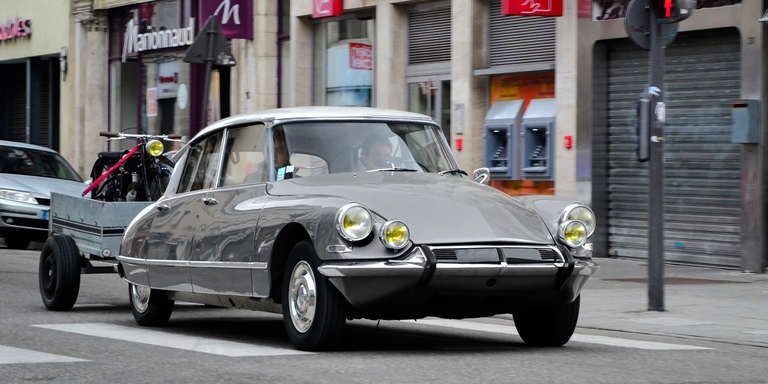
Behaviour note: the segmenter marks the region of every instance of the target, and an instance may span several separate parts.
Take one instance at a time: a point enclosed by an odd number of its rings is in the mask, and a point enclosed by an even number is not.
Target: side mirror
[[[482,185],[489,185],[490,177],[490,172],[489,168],[485,167],[484,167],[476,169],[473,173],[473,180],[478,183]]]

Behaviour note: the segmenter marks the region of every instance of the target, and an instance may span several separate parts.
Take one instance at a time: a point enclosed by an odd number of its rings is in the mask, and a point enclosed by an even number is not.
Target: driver
[[[357,166],[357,170],[362,172],[375,169],[381,168],[386,166],[386,163],[382,160],[391,157],[392,145],[387,136],[379,133],[374,133],[367,138],[362,144],[360,156]]]

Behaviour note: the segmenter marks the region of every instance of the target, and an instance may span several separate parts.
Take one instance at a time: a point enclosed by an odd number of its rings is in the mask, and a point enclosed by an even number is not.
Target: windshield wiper
[[[448,170],[442,171],[437,173],[440,175],[443,175],[447,173],[455,174],[457,173],[462,174],[468,176],[468,173],[465,171],[461,169],[457,168]]]
[[[365,172],[370,172],[389,171],[399,171],[412,172],[416,172],[418,171],[413,169],[407,168],[392,167],[388,168],[384,168],[372,169]]]

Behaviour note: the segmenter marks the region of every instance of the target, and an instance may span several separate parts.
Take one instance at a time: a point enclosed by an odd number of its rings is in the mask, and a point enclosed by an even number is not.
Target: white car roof
[[[33,149],[37,150],[50,152],[57,153],[55,150],[45,147],[37,145],[27,143],[12,141],[0,140],[0,146],[14,147],[26,149]]]

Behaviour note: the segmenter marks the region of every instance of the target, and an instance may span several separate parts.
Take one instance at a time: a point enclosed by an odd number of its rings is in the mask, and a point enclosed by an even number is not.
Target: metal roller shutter
[[[667,49],[664,75],[666,111],[664,169],[665,174],[664,243],[665,260],[678,262],[739,267],[740,254],[740,146],[731,143],[731,102],[740,98],[740,35],[732,29],[681,34]],[[648,163],[636,162],[636,101],[647,87],[649,80],[649,53],[626,40],[614,44],[609,48],[608,69],[608,254],[614,256],[648,259]]]
[[[408,19],[408,65],[433,63],[450,61],[451,53],[451,8],[438,8],[426,10],[410,11]]]
[[[501,11],[501,1],[497,0],[490,2],[489,40],[489,67],[495,67],[517,65],[555,63],[556,17],[515,16],[503,15]]]

